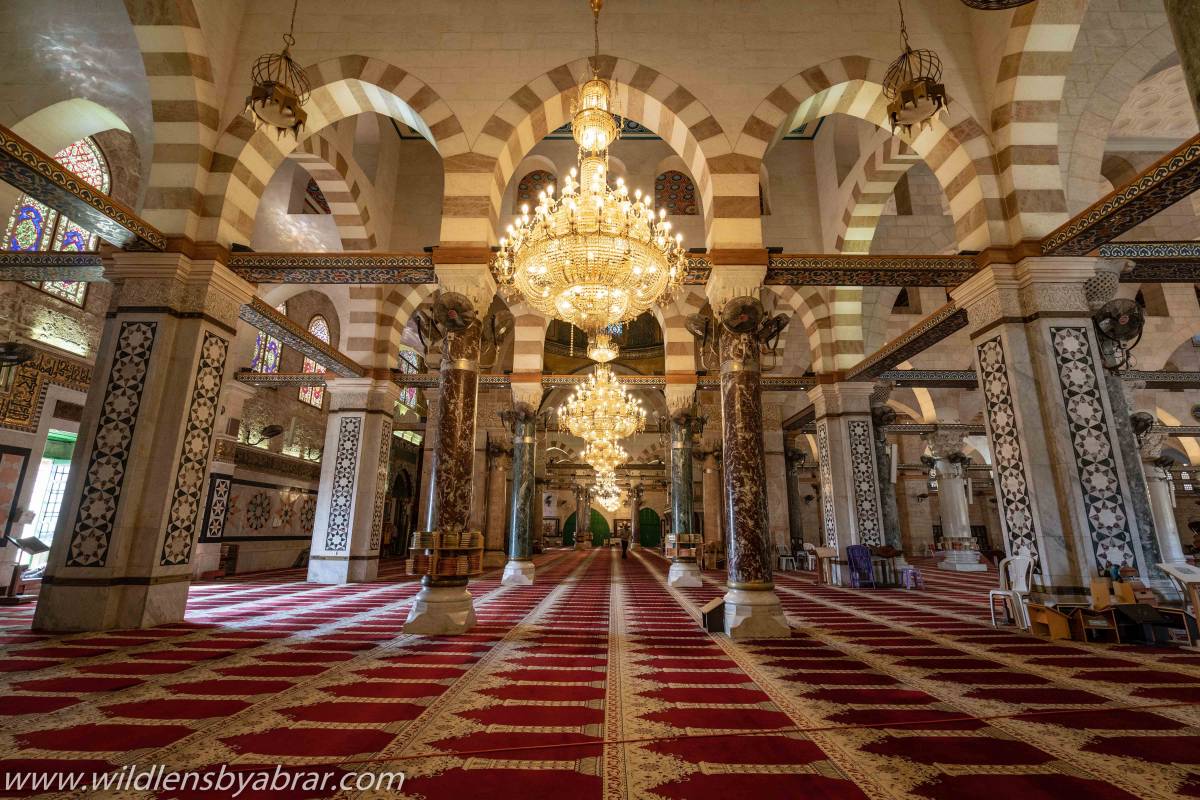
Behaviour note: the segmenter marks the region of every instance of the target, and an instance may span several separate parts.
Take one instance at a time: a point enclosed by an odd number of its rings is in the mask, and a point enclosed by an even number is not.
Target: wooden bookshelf
[[[473,577],[482,573],[484,541],[482,531],[469,531],[458,533],[447,533],[416,531],[410,535],[410,558],[408,566],[408,574],[442,578]]]

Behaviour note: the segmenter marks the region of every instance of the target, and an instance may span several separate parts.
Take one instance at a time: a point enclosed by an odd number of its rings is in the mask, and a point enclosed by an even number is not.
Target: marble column
[[[209,475],[204,493],[208,514],[201,512],[201,523],[205,528],[199,531],[193,559],[193,578],[197,579],[218,569],[220,562],[221,542],[235,469],[236,450],[245,403],[255,395],[255,387],[231,379],[226,384],[221,396],[220,412],[214,434],[213,451],[209,466]],[[236,358],[236,353],[230,353],[230,367],[246,363]]]
[[[870,400],[875,388],[874,384],[861,382],[819,384],[808,392],[815,407],[817,452],[821,490],[823,545],[837,549],[842,556],[849,545],[881,546],[884,542]],[[835,568],[834,581],[840,583],[845,577]]]
[[[1066,602],[1086,601],[1091,578],[1115,566],[1135,566],[1146,580],[1147,559],[1141,543],[1144,536],[1126,476],[1127,468],[1106,382],[1113,379],[1105,370],[1091,317],[1088,286],[1101,270],[1114,288],[1117,277],[1096,259],[1084,257],[1024,258],[1019,264],[990,264],[951,292],[957,306],[966,310],[984,399],[998,505],[1007,553],[1028,549],[1035,557],[1034,586],[1040,597]]]
[[[801,518],[802,496],[800,485],[800,476],[807,454],[797,450],[789,449],[785,451],[786,467],[787,510],[789,529],[789,552],[803,549],[804,539],[803,523]]]
[[[428,531],[442,534],[468,532],[471,516],[473,463],[475,448],[476,410],[482,325],[479,319],[468,316],[457,321],[444,335],[439,380],[440,400],[436,427],[437,435],[427,488],[429,499]],[[426,575],[422,580],[422,588],[415,599],[403,632],[432,635],[462,633],[474,626],[476,620],[467,577],[438,577]],[[473,304],[476,310],[486,309],[481,296]]]
[[[1193,0],[1163,0],[1169,24],[1172,31],[1193,108],[1198,120],[1200,120],[1200,5]]]
[[[697,420],[688,408],[673,413],[670,422],[670,443],[672,535],[676,544],[668,574],[668,585],[676,587],[701,587],[702,583],[699,566],[695,553],[703,549],[702,535],[694,530],[694,489],[692,459],[694,426]],[[677,553],[682,548],[690,554],[681,556]]]
[[[632,550],[640,545],[640,512],[644,495],[644,487],[640,484],[630,487],[629,494],[629,499],[631,516],[630,523],[630,541],[629,548]]]
[[[895,420],[895,411],[886,405],[874,405],[872,409],[873,439],[876,473],[878,480],[880,499],[880,517],[883,530],[883,543],[902,553],[894,560],[898,566],[904,563],[903,542],[896,492],[896,485],[892,477],[892,447],[883,428]]]
[[[227,358],[241,306],[253,297],[253,288],[216,261],[189,258],[177,253],[117,252],[106,267],[106,278],[115,284],[114,297],[106,318],[71,469],[33,623],[35,630],[73,631],[147,627],[182,621],[192,572],[194,548],[206,501],[203,497],[217,421],[220,392],[233,373]]]
[[[926,437],[937,476],[938,488],[937,496],[942,534],[943,560],[938,563],[938,569],[957,571],[986,571],[987,567],[980,560],[977,544],[971,534],[967,493],[966,469],[971,460],[963,452],[966,427],[961,425],[938,425],[936,430]]]
[[[722,530],[721,467],[718,457],[719,452],[714,446],[705,452],[702,463],[702,500],[704,512],[704,535],[706,542],[718,542],[717,552],[724,552],[725,548]],[[711,568],[717,568],[714,563]]]
[[[788,477],[785,439],[782,423],[782,407],[778,404],[764,405],[763,414],[764,435],[762,443],[763,447],[768,505],[769,540],[772,546],[772,555],[790,553],[790,531],[788,493]]]
[[[307,578],[311,582],[333,584],[374,580],[377,576],[383,514],[388,487],[388,471],[394,407],[400,388],[388,379],[330,377],[326,384],[329,407]]]
[[[506,540],[508,483],[512,460],[511,450],[491,441],[486,452],[488,467],[487,494],[487,515],[485,533],[485,547],[483,563],[485,568],[493,568],[502,567],[506,562]]]
[[[1141,437],[1141,454],[1151,508],[1154,518],[1159,553],[1163,563],[1179,564],[1186,563],[1176,519],[1174,485],[1170,468],[1173,462],[1170,458],[1164,458],[1161,452],[1166,436],[1161,430],[1151,430]]]
[[[576,523],[574,549],[579,550],[586,549],[591,546],[590,529],[590,516],[591,512],[590,499],[590,492],[587,487],[577,486],[575,490],[576,504]]]
[[[763,448],[760,367],[760,342],[754,333],[735,333],[718,322],[720,341],[722,428],[726,509],[728,591],[725,597],[725,631],[732,638],[788,637],[790,632],[773,584]]]
[[[503,412],[504,420],[511,425],[513,436],[513,469],[507,533],[507,560],[502,579],[503,585],[531,585],[534,579],[535,567],[532,558],[532,534],[534,511],[536,507],[534,496],[535,482],[535,408],[525,403],[516,403],[511,412]]]

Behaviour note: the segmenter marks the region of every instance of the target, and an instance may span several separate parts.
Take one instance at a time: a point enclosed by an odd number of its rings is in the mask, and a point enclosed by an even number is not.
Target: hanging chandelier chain
[[[295,44],[294,31],[295,22],[297,13],[299,0],[294,0],[293,9],[290,20],[289,31],[283,38],[286,46],[285,50]]]
[[[902,0],[897,0],[900,19],[900,30],[904,49],[907,51],[911,50],[908,36],[906,26],[903,8],[903,4]]]
[[[590,0],[590,5],[593,12],[594,52],[591,64],[593,75],[598,75],[598,61],[600,53],[598,28],[600,12],[603,4],[603,0]]]

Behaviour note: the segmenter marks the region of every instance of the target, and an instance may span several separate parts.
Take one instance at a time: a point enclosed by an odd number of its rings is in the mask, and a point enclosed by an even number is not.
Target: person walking
[[[624,536],[620,538],[621,548],[621,556],[623,559],[627,558],[627,553],[629,546],[629,540],[628,536]]]

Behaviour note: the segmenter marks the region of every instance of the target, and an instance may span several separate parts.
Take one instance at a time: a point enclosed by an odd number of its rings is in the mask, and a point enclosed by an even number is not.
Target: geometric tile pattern
[[[200,541],[214,541],[220,539],[224,531],[226,516],[228,511],[232,482],[228,476],[212,475],[210,481],[208,500],[206,504],[206,514],[200,537]]]
[[[357,416],[346,415],[339,419],[339,433],[335,456],[333,480],[326,533],[325,549],[331,551],[346,551],[349,540],[356,471],[363,419]]]
[[[823,522],[825,533],[825,545],[831,547],[838,548],[838,543],[833,495],[832,465],[830,461],[830,455],[828,439],[828,422],[824,419],[817,421],[817,435],[819,466],[823,515]]]
[[[96,429],[79,505],[69,545],[66,566],[97,567],[105,565],[140,405],[158,323],[147,321],[123,321],[118,332],[117,343]]]
[[[385,503],[388,486],[388,473],[392,428],[391,420],[385,418],[382,423],[381,442],[376,481],[376,488],[371,527],[369,548],[372,553],[376,552],[380,545]]]
[[[876,481],[873,445],[869,422],[860,419],[847,421],[848,429],[851,467],[858,534],[858,543],[870,546],[878,546],[882,544],[879,508],[879,493]]]
[[[998,336],[977,347],[980,370],[980,382],[984,394],[987,417],[991,433],[991,444],[994,457],[996,486],[1001,509],[1001,520],[1010,554],[1015,554],[1022,549],[1028,550],[1034,559],[1034,571],[1040,575],[1037,540],[1038,534],[1029,494],[1029,486],[1016,425],[1015,410],[1002,345]]]
[[[1136,566],[1128,513],[1121,488],[1109,425],[1102,400],[1086,327],[1050,327],[1050,334],[1083,498],[1097,564],[1103,573],[1112,564],[1119,566]]]
[[[187,564],[190,558],[196,525],[200,512],[200,500],[217,414],[219,397],[229,341],[209,331],[205,332],[183,439],[183,444],[160,561],[162,566]]]

